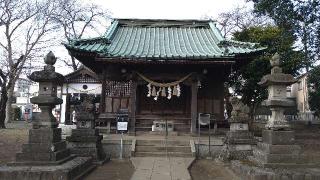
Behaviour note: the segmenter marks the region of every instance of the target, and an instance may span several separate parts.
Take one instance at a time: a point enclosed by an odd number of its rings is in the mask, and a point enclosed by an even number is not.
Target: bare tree
[[[9,122],[11,118],[11,107],[13,96],[14,87],[15,83],[25,66],[26,61],[34,58],[39,51],[40,53],[42,48],[48,45],[50,39],[47,35],[56,28],[54,25],[50,24],[51,20],[51,15],[54,11],[57,5],[54,1],[48,0],[39,1],[21,0],[0,0],[0,37],[2,40],[0,43],[1,61],[0,65],[1,67],[0,76],[1,92],[0,115],[0,128],[5,128],[5,122],[3,121]]]
[[[248,28],[254,26],[265,26],[273,24],[273,22],[269,17],[265,16],[257,15],[253,13],[253,10],[248,9],[244,7],[238,7],[230,11],[219,14],[219,17],[217,21],[219,27],[224,37],[226,37],[231,36],[234,32]]]
[[[62,28],[64,34],[64,38],[66,39],[68,43],[72,42],[74,40],[82,38],[84,34],[90,32],[90,34],[99,34],[101,29],[105,29],[107,20],[110,19],[110,13],[107,11],[100,8],[94,4],[84,4],[77,0],[59,0],[59,11],[53,15],[53,18],[58,25]],[[73,70],[77,70],[80,64],[74,57],[70,56],[70,60],[61,59],[67,66],[72,67]]]

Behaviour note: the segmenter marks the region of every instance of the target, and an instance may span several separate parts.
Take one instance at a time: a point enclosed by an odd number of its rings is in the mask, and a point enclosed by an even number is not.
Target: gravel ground
[[[26,143],[28,138],[28,128],[30,128],[30,125],[20,121],[16,128],[11,127],[13,126],[12,124],[8,124],[6,129],[0,129],[0,164],[4,164],[15,160],[15,155],[16,153],[21,151],[21,148],[22,144]]]

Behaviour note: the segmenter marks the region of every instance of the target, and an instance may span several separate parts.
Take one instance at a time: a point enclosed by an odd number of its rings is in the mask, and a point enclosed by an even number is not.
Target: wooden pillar
[[[68,94],[68,89],[67,91],[66,98],[65,107],[66,105],[65,110],[65,124],[68,125],[72,125],[72,120],[70,118],[70,100],[71,98],[69,92]]]
[[[191,134],[196,134],[196,127],[198,114],[198,110],[197,106],[198,102],[197,103],[198,97],[198,89],[197,82],[192,82],[191,87],[191,127],[190,131],[191,129]]]
[[[133,80],[131,85],[131,89],[130,104],[131,102],[130,107],[131,111],[130,114],[131,112],[130,123],[130,134],[135,135],[135,131],[136,115],[136,108],[137,102],[136,104],[137,88],[137,81],[135,80]]]
[[[105,105],[106,95],[106,74],[105,69],[102,74],[102,84],[101,95],[99,111],[101,113],[105,113],[105,109],[106,109]]]

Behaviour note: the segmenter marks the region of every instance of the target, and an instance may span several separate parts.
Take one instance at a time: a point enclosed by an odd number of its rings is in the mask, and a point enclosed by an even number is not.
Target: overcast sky
[[[142,19],[146,18],[159,19],[197,19],[201,18],[205,15],[216,17],[219,13],[224,12],[238,6],[251,6],[253,5],[245,2],[245,0],[90,0],[108,9],[113,13],[113,17],[124,18],[138,18]]]
[[[112,18],[128,18],[151,19],[201,19],[207,16],[212,17],[213,19],[217,18],[220,13],[233,9],[237,7],[245,7],[252,8],[252,3],[246,3],[245,0],[82,0],[88,3],[92,2],[99,5],[104,9],[108,9],[112,14]],[[64,58],[68,58],[68,53],[66,49],[62,46],[53,49],[57,57]],[[73,71],[69,68],[65,68],[64,64],[60,63],[57,63],[57,71],[65,75]]]

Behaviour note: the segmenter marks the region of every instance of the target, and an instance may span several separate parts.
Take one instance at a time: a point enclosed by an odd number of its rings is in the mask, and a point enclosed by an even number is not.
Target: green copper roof
[[[88,39],[76,40],[69,44],[65,45],[69,51],[86,52],[91,52],[99,54],[100,57],[113,58],[144,59],[173,59],[177,60],[182,59],[203,59],[226,58],[241,54],[247,54],[259,51],[265,49],[254,43],[241,42],[226,40],[221,34],[212,21],[184,20],[148,20],[126,19],[116,19],[108,29],[104,36],[96,38]]]

